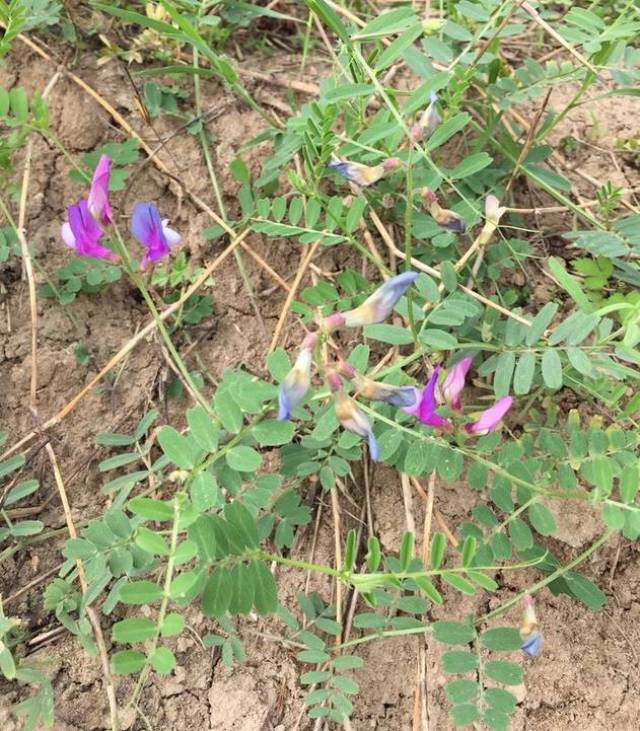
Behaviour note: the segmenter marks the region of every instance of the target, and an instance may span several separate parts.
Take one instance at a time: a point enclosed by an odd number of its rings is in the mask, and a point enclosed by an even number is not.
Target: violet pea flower
[[[88,209],[92,217],[100,224],[104,226],[109,226],[112,222],[112,210],[108,195],[109,190],[110,168],[110,158],[103,154],[100,158],[94,173],[88,198]]]
[[[442,417],[436,413],[436,409],[437,405],[435,393],[440,370],[438,365],[421,393],[417,388],[416,390],[416,402],[411,406],[403,407],[402,410],[415,417],[423,424],[446,431],[451,431],[453,427],[450,421]]]
[[[418,276],[418,272],[406,271],[389,279],[358,307],[347,312],[330,314],[324,321],[324,326],[331,331],[343,326],[355,327],[382,322],[389,317],[395,305]]]
[[[479,436],[487,434],[495,430],[513,403],[513,399],[510,395],[500,399],[492,406],[488,409],[482,412],[477,420],[473,422],[465,424],[463,428],[469,433]]]
[[[436,222],[440,225],[452,231],[460,233],[464,233],[466,229],[466,223],[463,217],[451,210],[442,208],[439,203],[435,194],[428,188],[423,188],[421,194],[425,205]]]
[[[134,236],[147,251],[141,262],[141,269],[145,269],[149,264],[169,255],[172,248],[178,245],[181,240],[180,234],[168,227],[168,219],[161,219],[158,208],[154,203],[140,202],[135,205],[131,218],[130,229]]]
[[[339,422],[346,430],[350,431],[367,440],[371,459],[376,463],[379,459],[379,448],[370,423],[367,417],[357,406],[355,402],[344,392],[340,376],[334,371],[329,371],[326,376],[330,389],[334,395],[335,409],[336,416]]]
[[[436,105],[437,99],[437,93],[433,90],[430,94],[430,103],[426,109],[422,112],[418,120],[411,126],[411,136],[414,141],[419,141],[427,134],[431,134],[440,123],[441,119],[437,111]]]
[[[467,356],[450,368],[441,387],[441,392],[446,403],[454,410],[460,410],[461,406],[461,394],[465,385],[466,375],[472,364],[474,358]]]
[[[313,350],[317,339],[317,334],[309,334],[305,339],[294,365],[280,385],[278,396],[279,405],[278,420],[282,421],[290,419],[292,412],[305,396],[311,385],[311,367]]]
[[[114,252],[98,243],[104,233],[90,213],[86,199],[82,199],[76,204],[68,207],[68,221],[62,225],[61,232],[62,239],[67,246],[74,249],[78,255],[115,261],[119,258]]]
[[[534,657],[538,655],[541,649],[543,642],[543,636],[538,627],[538,621],[536,616],[533,598],[527,594],[523,598],[524,608],[522,624],[520,628],[520,634],[523,641],[521,647],[522,651],[530,657]]]
[[[351,364],[341,359],[339,363],[338,369],[341,375],[346,378],[353,381],[355,388],[364,398],[374,401],[386,402],[397,407],[413,406],[416,402],[417,396],[415,387],[409,385],[399,386],[377,382],[372,379],[358,374]]]
[[[332,170],[338,173],[355,186],[362,187],[367,187],[375,183],[382,178],[385,174],[398,168],[402,162],[397,158],[387,158],[380,164],[371,166],[360,163],[334,158],[328,163],[328,167]]]

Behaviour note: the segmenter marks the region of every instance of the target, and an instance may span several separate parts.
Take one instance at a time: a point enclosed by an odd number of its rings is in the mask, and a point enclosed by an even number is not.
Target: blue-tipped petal
[[[530,657],[535,657],[540,653],[543,643],[543,637],[541,631],[535,630],[522,642],[521,648],[524,653]]]
[[[373,462],[379,462],[379,449],[377,441],[373,431],[369,431],[368,436],[368,442],[370,457]]]

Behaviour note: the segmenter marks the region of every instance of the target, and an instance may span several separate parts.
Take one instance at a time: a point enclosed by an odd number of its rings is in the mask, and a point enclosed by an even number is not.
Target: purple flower
[[[484,435],[495,430],[513,403],[513,399],[510,395],[500,399],[491,407],[481,413],[478,420],[464,425],[464,428],[468,433],[478,435]]]
[[[300,352],[293,367],[282,382],[279,389],[278,398],[279,403],[278,420],[282,421],[290,419],[292,412],[304,397],[311,385],[311,373],[312,353],[318,336],[310,333],[305,339]]]
[[[136,239],[146,248],[147,252],[141,262],[141,268],[145,269],[147,265],[169,255],[172,248],[181,242],[181,235],[167,226],[169,219],[161,219],[157,206],[153,203],[141,202],[135,205],[131,219],[130,229]]]
[[[452,431],[452,425],[453,424],[436,413],[436,401],[435,392],[440,370],[438,365],[421,393],[416,389],[418,398],[413,406],[402,407],[402,410],[415,417],[423,424],[446,431]]]
[[[466,375],[472,365],[473,357],[464,357],[449,370],[441,388],[442,394],[446,403],[454,410],[460,410],[461,406],[461,394],[465,384]]]
[[[112,222],[112,209],[108,198],[110,171],[110,158],[103,154],[100,158],[94,173],[88,198],[88,209],[92,217],[100,224],[104,226],[109,226]]]
[[[68,222],[64,223],[61,230],[62,239],[67,246],[74,249],[78,255],[83,256],[106,259],[114,261],[118,258],[116,254],[99,243],[103,233],[99,225],[90,214],[87,201],[82,199],[76,204],[68,207]]]

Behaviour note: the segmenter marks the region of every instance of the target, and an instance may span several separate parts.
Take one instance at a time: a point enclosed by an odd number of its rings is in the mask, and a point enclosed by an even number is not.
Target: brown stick
[[[269,347],[269,352],[273,351],[276,347],[289,312],[290,306],[296,296],[298,288],[319,245],[319,242],[315,242],[310,248],[300,265],[298,271],[289,291],[274,332],[273,338]]]

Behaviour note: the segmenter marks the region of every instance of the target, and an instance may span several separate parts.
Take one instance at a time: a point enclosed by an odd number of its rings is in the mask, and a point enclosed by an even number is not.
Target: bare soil
[[[623,541],[602,548],[583,569],[609,594],[606,609],[596,614],[570,599],[542,593],[537,604],[546,640],[542,655],[526,664],[526,688],[518,689],[520,702],[513,728],[534,731],[637,729],[640,712],[640,573],[636,548]],[[100,295],[80,295],[68,308],[79,324],[78,329],[54,301],[39,298],[38,361],[39,379],[37,420],[27,407],[31,367],[28,292],[15,261],[0,270],[6,296],[0,305],[0,424],[13,442],[58,411],[139,328],[149,315],[129,285],[119,282]],[[279,633],[277,620],[245,621],[241,627],[249,658],[244,665],[226,669],[215,650],[204,650],[196,638],[212,628],[193,609],[189,616],[190,630],[173,643],[179,666],[169,678],[152,677],[140,704],[151,728],[166,731],[288,731],[314,728],[305,716],[298,676],[304,671],[291,651],[262,635]],[[166,401],[163,392],[172,375],[154,337],[133,351],[114,385],[89,395],[52,435],[76,523],[98,516],[106,506],[97,465],[104,453],[94,442],[96,432],[131,428],[145,409],[155,404],[178,425],[187,401]],[[198,353],[216,379],[226,367],[242,365],[264,376],[264,357],[285,296],[249,257],[245,257],[267,330],[259,328],[232,258],[215,273],[216,314],[201,327]],[[366,664],[355,675],[361,686],[351,727],[389,731],[412,728],[420,638],[408,637],[369,643],[358,649]],[[24,647],[53,680],[56,703],[55,731],[89,731],[107,728],[107,709],[98,659],[86,656],[72,635],[59,633],[33,647]],[[66,205],[79,196],[79,185],[68,179],[69,164],[59,150],[38,138],[34,146],[27,228],[39,267],[51,274],[72,256],[59,240],[59,229]],[[124,140],[122,129],[76,85],[63,77],[50,96],[51,125],[74,156],[108,140]],[[184,246],[193,261],[210,261],[221,248],[204,241],[199,233],[211,222],[180,195],[179,187],[146,164],[116,207],[129,210],[135,200],[157,200],[161,210],[184,235]],[[262,121],[215,83],[203,80],[204,109],[218,107],[222,113],[207,125],[217,141],[216,160],[227,205],[234,212],[237,185],[225,171],[241,144],[262,128]],[[612,136],[638,134],[639,100],[599,101],[594,110],[607,128],[594,147],[583,148],[577,162],[588,174],[631,187],[639,182],[636,168],[611,164]],[[121,112],[152,146],[180,126],[170,118],[155,119],[153,131],[140,119],[128,80],[115,61],[98,68],[90,57],[81,57],[75,71]],[[374,526],[385,550],[397,551],[405,521],[399,477],[394,471],[379,467],[370,486]],[[0,592],[5,598],[59,563],[65,532],[61,530],[57,541],[34,545],[3,566]],[[186,133],[174,135],[159,154],[169,167],[193,191],[214,205],[197,140]],[[44,87],[55,69],[20,44],[0,74],[3,85],[21,84],[30,92]],[[461,597],[445,589],[447,617],[461,619],[497,605],[524,587],[532,574],[499,576],[502,589],[494,596]],[[439,644],[429,641],[425,649],[430,729],[449,730]],[[43,450],[30,463],[43,485],[31,504],[48,528],[64,528],[64,516]],[[568,558],[599,534],[599,520],[587,513],[565,514],[553,549]],[[254,235],[247,240],[288,282],[294,277],[300,256],[295,244]],[[10,614],[22,617],[28,637],[37,637],[58,625],[32,590],[4,607]],[[461,484],[438,488],[436,506],[451,527],[466,519],[477,497]],[[334,561],[331,506],[323,507],[315,549],[316,561]],[[8,710],[25,692],[0,682],[0,729],[11,731],[19,728]],[[296,571],[280,570],[280,598],[294,609],[296,592],[305,589],[305,576]],[[591,108],[571,115],[564,132],[587,138],[592,133]],[[315,262],[324,270],[337,271],[345,262],[336,251],[327,250]],[[80,340],[89,343],[94,360],[86,368],[77,363],[73,349]],[[567,217],[538,221],[544,241],[549,232],[567,230]],[[550,290],[541,272],[533,271],[534,289],[543,303]],[[332,586],[324,579],[312,576],[309,585],[330,601]],[[572,170],[571,176],[586,199],[594,197],[594,188]],[[130,678],[117,678],[117,696],[123,702],[133,687]],[[352,505],[343,501],[343,529],[357,525]],[[416,493],[413,508],[416,525],[422,525],[424,506]],[[124,712],[125,728],[144,729],[146,723]],[[301,556],[309,555],[313,530],[295,550]],[[284,57],[264,63],[288,71],[293,61]],[[259,154],[245,156],[254,173],[259,169]],[[362,487],[351,485],[353,500],[362,505]],[[298,337],[294,326],[285,329],[285,345]],[[517,625],[519,609],[503,619]],[[273,87],[259,92],[274,97]]]

